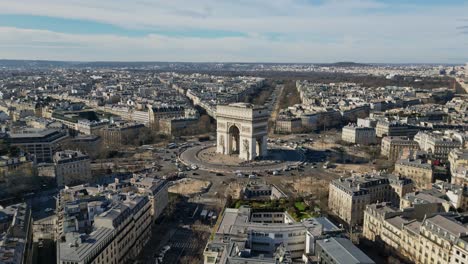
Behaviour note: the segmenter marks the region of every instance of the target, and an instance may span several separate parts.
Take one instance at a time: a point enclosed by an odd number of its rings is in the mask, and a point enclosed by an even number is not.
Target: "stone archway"
[[[262,148],[263,144],[263,140],[262,138],[258,138],[257,137],[255,146],[256,148],[256,154],[257,156],[261,156],[263,154],[263,150]]]
[[[217,141],[216,152],[225,155],[236,155],[242,160],[252,160],[259,156],[267,155],[267,146],[266,137],[268,129],[268,123],[269,113],[266,108],[255,106],[248,104],[237,103],[228,105],[218,105],[216,109],[217,131]],[[256,141],[261,138],[263,140]]]
[[[229,136],[228,143],[228,150],[229,154],[237,154],[237,156],[240,152],[240,132],[239,128],[235,125],[233,125],[229,128],[228,135]]]

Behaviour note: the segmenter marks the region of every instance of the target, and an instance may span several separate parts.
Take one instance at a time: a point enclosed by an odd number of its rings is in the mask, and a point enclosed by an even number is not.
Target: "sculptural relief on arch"
[[[243,103],[234,103],[227,105],[218,105],[216,114],[217,124],[217,153],[228,155],[238,155],[240,159],[248,161],[253,160],[258,157],[266,156],[268,152],[267,147],[268,120],[269,116],[268,110],[264,107]]]

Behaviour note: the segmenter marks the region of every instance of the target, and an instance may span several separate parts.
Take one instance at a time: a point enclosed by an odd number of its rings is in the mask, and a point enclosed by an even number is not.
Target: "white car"
[[[172,248],[171,247],[170,245],[167,245],[163,247],[163,251],[167,252],[168,251]]]

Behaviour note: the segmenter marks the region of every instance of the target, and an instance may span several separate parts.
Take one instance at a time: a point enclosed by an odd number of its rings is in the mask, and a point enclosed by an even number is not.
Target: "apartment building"
[[[389,208],[385,205],[371,205],[366,208],[363,227],[363,235],[365,239],[372,241],[377,248],[381,248],[390,253],[415,263],[453,263],[454,259],[462,258],[464,245],[462,241],[466,240],[468,234],[468,230],[465,217],[451,213],[441,213],[429,214],[421,220],[417,220],[412,217],[411,212],[407,212]],[[455,248],[459,249],[458,254]]]
[[[25,264],[32,263],[32,242],[33,236],[32,227],[31,208],[25,203],[21,203],[8,206],[0,209],[0,263],[17,264]]]
[[[293,118],[281,117],[275,121],[275,132],[280,134],[283,133],[296,133],[301,131],[302,129],[302,119],[300,118]]]
[[[419,130],[419,128],[415,127],[409,125],[394,121],[379,120],[377,123],[376,128],[376,136],[379,137],[393,137],[397,136],[400,137],[402,136],[411,138],[417,134]]]
[[[134,174],[130,179],[126,180],[120,180],[116,178],[114,182],[108,185],[108,189],[116,191],[124,190],[129,191],[134,190],[140,193],[146,194],[149,198],[151,203],[151,215],[155,221],[163,212],[167,205],[169,200],[168,195],[168,189],[169,185],[167,181],[155,178],[146,177],[138,174]]]
[[[159,122],[159,131],[164,134],[170,136],[189,135],[196,134],[200,129],[198,125],[198,119],[194,118],[175,118],[171,119],[161,119]]]
[[[342,120],[344,124],[351,122],[357,122],[358,118],[364,118],[369,116],[370,108],[369,104],[364,103],[366,104],[360,105],[353,105],[346,108],[342,108],[341,114]]]
[[[370,127],[360,127],[353,125],[349,125],[342,128],[342,139],[343,141],[355,144],[366,145],[375,144],[376,142],[376,138],[375,129]]]
[[[416,141],[410,140],[406,137],[384,137],[381,142],[381,154],[389,159],[395,161],[399,159],[402,152],[405,151],[417,150],[419,149],[419,145]]]
[[[95,216],[92,230],[89,234],[81,234],[75,231],[66,232],[58,241],[57,252],[57,263],[62,264],[75,263],[80,264],[93,263],[112,264],[128,262],[139,254],[151,236],[151,227],[152,220],[150,212],[150,202],[147,196],[141,196],[121,193],[120,196],[125,195],[125,200],[115,203],[107,210]]]
[[[69,144],[67,144],[67,148],[78,150],[82,152],[87,153],[91,158],[95,158],[99,156],[102,145],[102,138],[98,136],[94,135],[79,135],[75,137],[70,139]]]
[[[137,137],[141,129],[145,127],[143,126],[145,125],[138,123],[116,122],[112,124],[105,127],[100,130],[100,136],[102,137],[103,143],[107,146],[117,146],[129,144],[133,142]]]
[[[352,243],[349,239],[343,238],[337,238],[333,237],[328,239],[318,240],[317,243],[316,256],[317,254],[318,263],[323,264],[374,264],[375,262],[371,259],[363,252]]]
[[[57,219],[56,234],[58,242],[57,249],[57,263],[63,264],[74,263],[84,264],[89,263],[101,263],[108,264],[127,263],[135,258],[141,251],[151,236],[151,226],[154,221],[162,212],[168,204],[167,181],[136,175],[126,181],[117,179],[106,187],[99,186],[81,185],[70,187],[66,187],[60,191],[57,201]]]
[[[467,185],[468,183],[468,149],[452,149],[449,154],[448,157],[448,161],[450,165],[451,179],[452,183],[462,185]]]
[[[439,191],[444,194],[444,198],[448,200],[450,203],[451,208],[460,211],[468,211],[468,187],[464,185],[450,183],[442,181],[436,181],[431,188]]]
[[[185,108],[181,106],[162,106],[158,107],[149,107],[149,112],[148,110],[149,118],[149,122],[150,126],[158,130],[160,125],[160,120],[178,118],[185,117]]]
[[[20,156],[14,157],[4,156],[0,156],[0,182],[4,181],[6,176],[12,173],[18,172],[24,170],[28,170],[32,172],[33,167],[34,163],[33,161],[33,157],[29,155],[22,155]]]
[[[70,185],[88,182],[92,181],[91,168],[91,161],[88,155],[78,151],[68,150],[63,151],[55,152],[53,159],[55,167],[55,174],[57,186],[62,187],[66,185]]]
[[[357,126],[360,127],[370,127],[375,128],[377,124],[377,119],[372,118],[368,117],[366,118],[358,118],[357,121]]]
[[[468,264],[468,239],[467,237],[463,237],[456,240],[458,241],[453,245],[452,249],[451,256],[450,264]]]
[[[416,188],[423,189],[430,188],[434,180],[434,176],[433,172],[432,165],[424,162],[420,159],[413,160],[409,159],[401,159],[396,162],[395,165],[394,173],[398,174],[407,178],[410,178],[414,183]]]
[[[451,206],[450,201],[446,199],[445,195],[437,190],[433,189],[426,189],[428,190],[419,191],[406,194],[401,200],[400,205],[400,209],[404,209],[409,208],[412,210],[413,218],[421,220],[427,215],[443,212],[448,212]]]
[[[76,130],[83,134],[88,135],[99,135],[101,129],[105,127],[109,124],[109,121],[105,120],[101,121],[79,120],[78,120],[75,126],[75,130]]]
[[[367,205],[380,201],[384,201],[391,202],[398,205],[401,197],[412,191],[414,184],[410,179],[402,178],[392,175],[365,174],[361,175],[357,175],[347,178],[340,178],[329,183],[329,202],[328,206],[331,213],[335,215],[351,226],[362,224],[364,216],[364,211]]]
[[[447,135],[437,131],[433,132],[429,132],[423,131],[425,132],[419,132],[415,135],[414,139],[419,145],[420,149],[427,152],[435,159],[447,160],[450,152],[454,149],[462,148],[463,144],[458,138]]]

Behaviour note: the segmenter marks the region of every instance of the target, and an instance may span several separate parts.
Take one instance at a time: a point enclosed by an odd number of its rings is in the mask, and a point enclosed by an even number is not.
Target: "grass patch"
[[[307,209],[307,205],[302,201],[297,201],[299,202],[295,202],[294,206],[301,212],[305,211]]]

